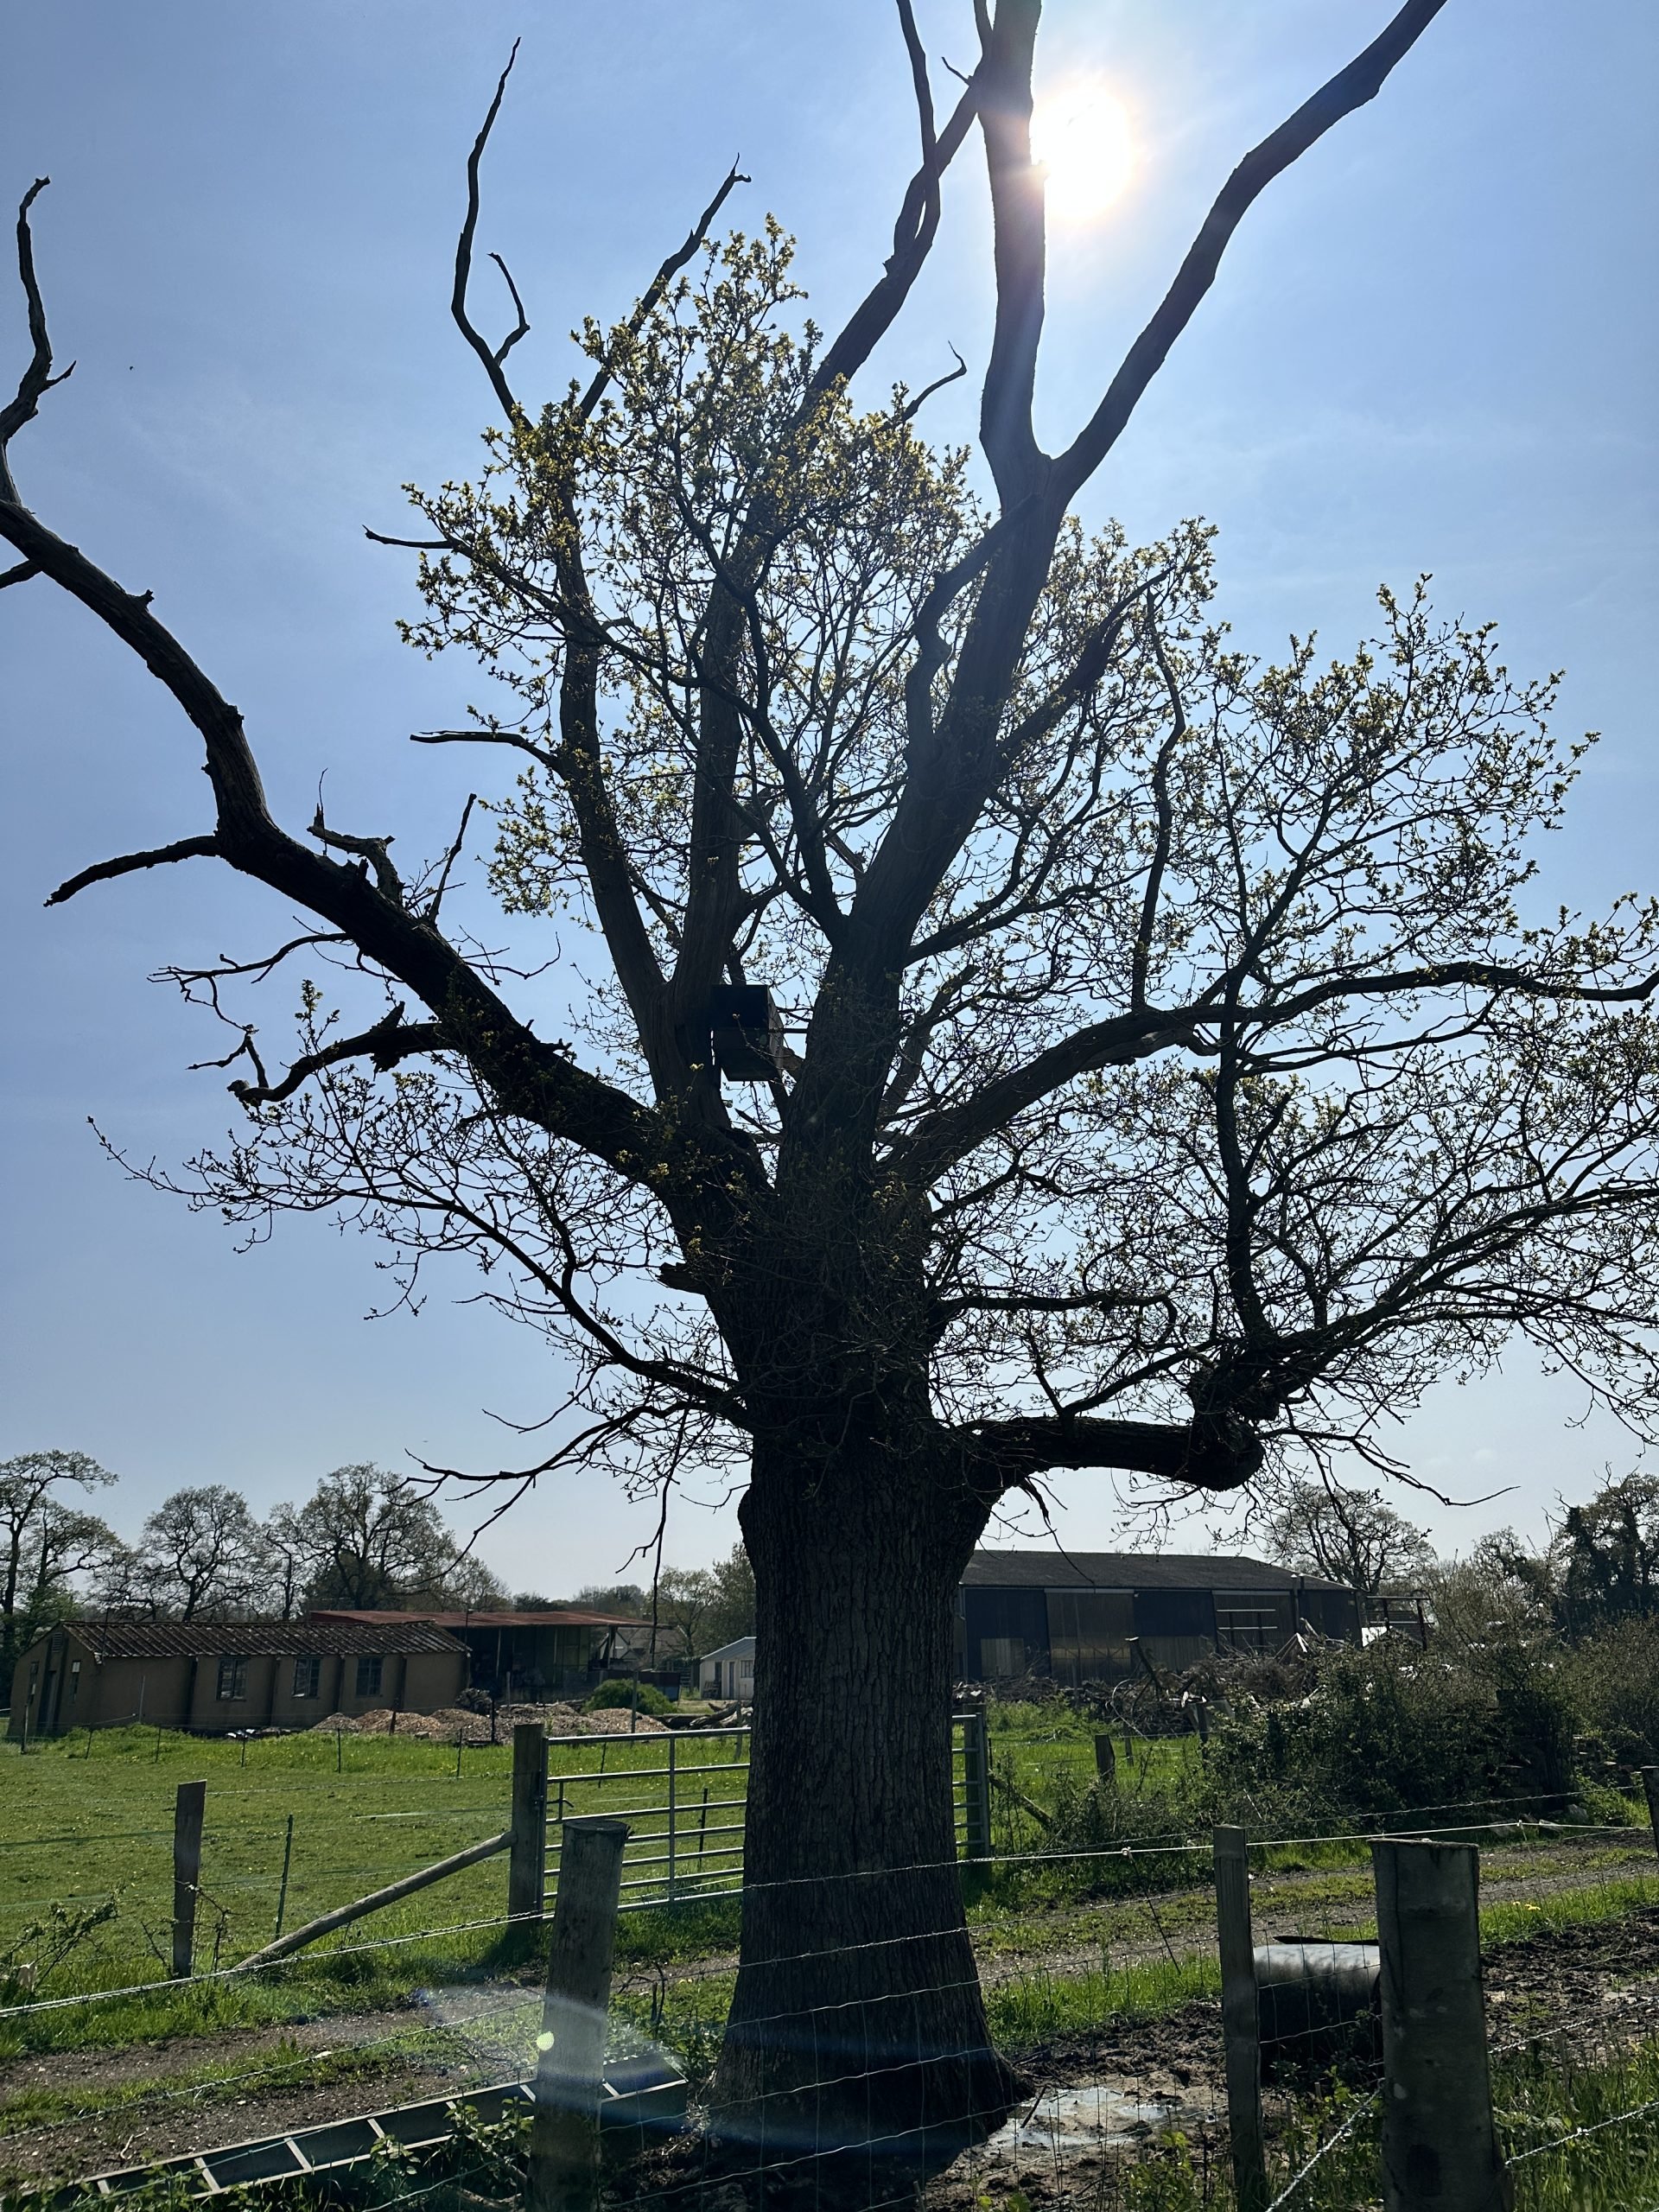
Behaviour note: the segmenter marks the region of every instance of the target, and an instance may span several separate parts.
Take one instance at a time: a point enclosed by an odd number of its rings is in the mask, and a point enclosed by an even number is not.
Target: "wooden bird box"
[[[716,986],[711,994],[709,1007],[710,1038],[714,1062],[721,1077],[729,1081],[766,1082],[781,1073],[784,1031],[781,1017],[764,985]]]

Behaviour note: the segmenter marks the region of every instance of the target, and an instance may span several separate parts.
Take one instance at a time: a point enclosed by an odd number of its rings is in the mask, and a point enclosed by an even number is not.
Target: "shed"
[[[1241,1555],[1133,1553],[1071,1553],[1040,1549],[1027,1551],[976,1550],[959,1589],[957,1662],[963,1680],[997,1680],[1032,1674],[1066,1683],[1126,1677],[1135,1669],[1131,1637],[1158,1671],[1178,1670],[1219,1650],[1274,1650],[1305,1624],[1319,1634],[1357,1642],[1361,1615],[1355,1592],[1336,1583]]]
[[[756,1637],[750,1635],[735,1639],[702,1656],[698,1664],[698,1694],[704,1698],[729,1700],[744,1706],[753,1703]]]
[[[567,1606],[505,1611],[447,1610],[403,1611],[318,1610],[309,1617],[319,1622],[385,1623],[423,1622],[458,1639],[470,1655],[470,1685],[505,1705],[518,1700],[529,1702],[593,1688],[611,1660],[620,1634],[640,1624],[631,1618]]]
[[[108,1727],[139,1722],[212,1735],[265,1726],[303,1728],[337,1711],[351,1714],[385,1708],[423,1713],[453,1706],[467,1681],[467,1652],[460,1641],[427,1621],[396,1620],[375,1624],[337,1619],[165,1622],[110,1618],[72,1620],[40,1638],[20,1659],[14,1679],[8,1732],[16,1737],[57,1735],[79,1726]]]

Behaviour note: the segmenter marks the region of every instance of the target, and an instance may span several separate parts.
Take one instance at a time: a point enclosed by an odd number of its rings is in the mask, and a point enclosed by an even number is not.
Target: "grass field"
[[[0,1746],[0,1965],[51,1956],[51,1935],[29,1936],[46,1916],[112,1910],[44,1975],[35,1993],[44,1999],[163,1981],[171,1949],[173,1808],[179,1782],[207,1782],[196,1970],[231,1967],[275,1934],[289,1815],[294,1825],[283,1923],[287,1929],[502,1830],[510,1823],[511,1746],[454,1746],[398,1738],[308,1733],[237,1743],[130,1728],[56,1740],[21,1755],[16,1745]],[[250,1980],[150,1989],[123,1999],[0,2019],[0,2055],[281,2019],[312,2010],[392,2005],[418,1986],[499,1972],[518,1955],[505,1929],[506,1860],[499,1856],[446,1879]],[[664,1737],[607,1744],[591,1738],[552,1749],[551,1802],[574,1812],[648,1808],[664,1800],[663,1778],[639,1771],[663,1764]],[[624,1952],[661,1945],[652,1914],[630,1915]],[[667,1948],[700,1940],[696,1913]],[[694,1819],[702,1783],[688,1777]],[[718,1738],[722,1775],[733,1747]],[[602,1782],[564,1779],[600,1770]]]

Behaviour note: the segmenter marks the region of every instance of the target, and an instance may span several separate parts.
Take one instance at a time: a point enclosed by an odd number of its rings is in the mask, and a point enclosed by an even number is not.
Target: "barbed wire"
[[[1377,2093],[1373,2092],[1325,2142],[1319,2145],[1301,2168],[1270,2202],[1265,2212],[1281,2212],[1281,2208],[1287,2203],[1327,2154],[1349,2136],[1362,2119],[1365,2118],[1378,2101]]]
[[[1659,2111],[1659,2098],[1654,2098],[1628,2111],[1592,2122],[1585,2123],[1547,2142],[1508,2154],[1508,2164],[1514,2165],[1556,2150]]]

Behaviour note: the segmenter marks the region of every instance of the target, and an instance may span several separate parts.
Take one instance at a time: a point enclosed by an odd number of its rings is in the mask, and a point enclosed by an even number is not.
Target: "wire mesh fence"
[[[617,2206],[670,2202],[730,2212],[734,2186],[841,2203],[922,2201],[943,2212],[1026,2201],[1119,2212],[1234,2212],[1240,2202],[1229,2105],[1212,1839],[1205,1833],[1068,1847],[1016,1800],[993,1789],[988,1855],[967,1852],[971,1739],[957,1738],[957,1858],[940,1867],[868,1870],[858,1880],[892,1892],[861,1943],[818,1938],[823,1902],[804,1887],[797,1942],[738,1969],[742,1840],[709,1831],[741,1822],[747,1729],[679,1737],[671,1765],[660,1734],[620,1755],[593,1737],[549,1751],[549,1859],[567,1820],[620,1811],[632,1828],[624,1901],[657,1909],[623,1920],[608,2032],[614,2067],[653,2065],[683,2084],[684,2124],[609,2150],[603,2190]],[[1564,1816],[1560,1802],[1511,1799],[1395,1808],[1249,1836],[1249,1887],[1260,2036],[1263,2193],[1252,2212],[1332,2212],[1379,2200],[1382,1993],[1370,1846],[1382,1833],[1478,1846],[1491,2075],[1497,2135],[1523,2212],[1659,2203],[1659,1860],[1645,1823]],[[213,1789],[202,1870],[204,1922],[244,1897],[258,1905],[207,1929],[188,1980],[165,1980],[158,1953],[82,1947],[57,1974],[0,2003],[0,2190],[122,2165],[412,2095],[463,2101],[533,2069],[541,1998],[531,1926],[501,1913],[501,1868],[486,1864],[445,1891],[268,1969],[239,1968],[274,1918],[281,1802]],[[487,1783],[428,1805],[387,1803],[385,1786],[340,1803],[328,1881],[296,1889],[296,1913],[503,1822],[511,1757],[504,1746]],[[142,1819],[106,1830],[43,1817],[16,1844],[56,1858],[64,1903],[87,1835],[137,1866],[156,1858],[155,1910],[164,1916],[169,1828]],[[893,1900],[920,1878],[961,1906],[935,1921]],[[126,2052],[161,2023],[197,2042],[135,2067]],[[257,1834],[270,1846],[267,1865],[238,1865],[231,1842]],[[1131,1794],[1141,1755],[1117,1747],[1114,1783]],[[1014,1784],[1039,1810],[1055,1801],[1025,1767]]]

